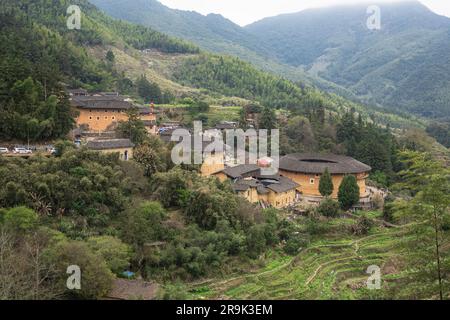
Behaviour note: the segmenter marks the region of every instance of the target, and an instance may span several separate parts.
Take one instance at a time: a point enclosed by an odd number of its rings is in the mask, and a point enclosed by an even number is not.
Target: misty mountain
[[[450,100],[450,19],[435,14],[417,1],[389,4],[380,4],[381,14],[381,30],[368,30],[366,23],[368,17],[366,4],[306,10],[299,13],[282,15],[264,19],[248,26],[245,29],[270,44],[278,60],[293,66],[304,68],[307,72],[333,82],[352,91],[369,103],[374,103],[393,108],[398,108],[427,116],[437,117],[450,114],[449,104]]]
[[[210,14],[206,16],[193,11],[187,11],[172,9],[155,0],[91,0],[89,1],[113,17],[144,25],[168,34],[188,40],[198,45],[204,49],[210,51],[235,55],[252,59],[256,59],[258,54],[262,55],[266,57],[270,57],[272,51],[270,47],[266,47],[256,38],[251,34],[231,21],[218,14]]]
[[[219,15],[213,14],[205,16],[195,12],[171,9],[154,0],[90,0],[96,5],[114,17],[145,25],[178,37],[192,41],[206,50],[238,56],[260,67],[282,75],[292,80],[306,80],[325,90],[337,92],[342,95],[357,97],[368,104],[382,106],[389,109],[410,112],[429,117],[450,117],[450,19],[437,15],[417,1],[412,1],[390,4],[379,4],[381,11],[381,30],[369,30],[366,25],[368,4],[363,4],[314,9],[264,19],[243,28]]]

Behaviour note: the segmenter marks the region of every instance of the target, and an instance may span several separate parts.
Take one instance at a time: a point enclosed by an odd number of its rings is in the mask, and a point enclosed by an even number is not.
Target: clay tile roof
[[[76,89],[69,89],[66,91],[70,94],[80,94],[87,95],[88,93],[88,91],[84,89],[80,88]]]
[[[220,123],[215,126],[215,129],[222,130],[227,130],[227,129],[231,130],[236,128],[236,125],[231,123]]]
[[[229,167],[223,170],[223,174],[224,173],[231,178],[236,179],[236,178],[240,178],[245,176],[249,176],[253,174],[257,175],[260,171],[260,168],[256,165],[247,164],[243,164],[233,167]]]
[[[271,176],[271,178],[263,178],[265,179],[257,178],[250,179],[248,180],[244,179],[240,179],[235,182],[232,186],[235,191],[246,191],[250,188],[256,188],[259,194],[267,194],[271,190],[277,193],[283,193],[292,190],[296,189],[299,185],[293,181],[288,178],[277,175],[278,176]]]
[[[107,140],[96,140],[88,141],[87,145],[86,145],[89,149],[96,150],[112,149],[125,148],[130,148],[134,147],[134,144],[128,139],[109,139]]]
[[[231,185],[233,186],[232,187],[235,192],[239,192],[246,191],[251,187],[248,185],[239,183],[235,183]]]
[[[259,185],[257,188],[257,192],[260,194],[268,194],[269,192],[269,190],[265,187],[263,185]]]
[[[320,174],[324,172],[327,167],[331,174],[354,174],[367,172],[371,171],[371,167],[350,157],[338,155],[310,154],[292,154],[282,157],[280,160],[280,164],[279,168],[286,171],[302,173],[309,173]]]
[[[71,103],[72,106],[85,109],[124,109],[124,110],[132,108],[134,106],[130,102],[124,101],[125,98],[121,96],[76,96],[72,98]]]
[[[300,185],[285,177],[280,176],[277,183],[270,184],[266,186],[267,188],[272,190],[277,193],[283,193],[297,188]]]

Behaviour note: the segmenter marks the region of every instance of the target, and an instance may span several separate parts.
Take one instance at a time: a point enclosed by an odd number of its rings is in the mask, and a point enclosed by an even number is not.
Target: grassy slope
[[[370,265],[379,265],[382,270],[382,289],[392,285],[395,279],[402,276],[401,263],[401,249],[397,241],[398,237],[406,234],[409,227],[405,227],[388,229],[379,227],[375,228],[369,235],[362,237],[357,237],[346,234],[329,234],[313,240],[309,247],[300,252],[296,257],[290,257],[276,251],[266,257],[266,265],[260,269],[251,273],[233,276],[223,279],[214,279],[198,284],[194,284],[190,290],[192,299],[212,299],[216,298],[235,299],[359,299],[382,298],[385,290],[367,290],[366,283],[369,276],[366,271]],[[328,222],[328,226],[333,226],[337,228],[353,223],[354,219],[336,219]],[[376,218],[379,213],[371,213]]]
[[[105,55],[108,49],[112,49],[116,57],[116,68],[120,71],[124,71],[126,75],[134,80],[138,78],[141,74],[145,74],[147,78],[158,83],[163,90],[169,90],[179,97],[186,96],[199,96],[208,100],[212,105],[219,104],[221,100],[226,99],[223,95],[210,92],[200,89],[182,85],[173,80],[173,73],[185,62],[191,58],[199,55],[192,54],[171,54],[154,51],[147,53],[132,49],[125,49],[120,47],[102,46],[88,48],[89,53],[98,59],[102,59]],[[399,115],[387,112],[381,109],[375,109],[351,102],[343,98],[324,93],[325,97],[329,96],[335,105],[331,107],[334,109],[355,107],[358,111],[368,116],[372,114],[379,123],[389,123],[394,127],[425,127],[425,121],[419,118],[409,115]],[[242,105],[250,101],[240,98],[232,97],[238,104]]]

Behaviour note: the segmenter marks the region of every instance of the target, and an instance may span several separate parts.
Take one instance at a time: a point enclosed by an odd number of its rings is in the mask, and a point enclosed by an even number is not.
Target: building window
[[[109,111],[107,110],[105,110],[105,113]]]
[[[115,120],[115,117],[113,115],[112,120]]]
[[[313,178],[310,179],[310,184],[313,185],[315,184],[315,179]]]
[[[89,112],[92,112],[92,110],[89,110]]]
[[[100,120],[100,117],[97,117],[97,120]]]
[[[92,120],[92,116],[90,116],[89,119]]]
[[[105,120],[109,119],[107,118],[109,117],[105,117]]]

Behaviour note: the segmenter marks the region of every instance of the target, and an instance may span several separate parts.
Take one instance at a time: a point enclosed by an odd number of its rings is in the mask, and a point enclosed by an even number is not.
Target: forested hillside
[[[178,68],[174,74],[175,79],[182,83],[200,88],[204,88],[230,96],[236,96],[258,101],[264,105],[281,108],[286,107],[294,108],[303,106],[307,91],[289,81],[279,77],[257,70],[248,63],[242,61],[237,58],[207,54],[188,59]]]
[[[324,90],[331,91],[349,98],[396,112],[400,111],[433,118],[450,117],[448,89],[450,85],[448,65],[450,48],[447,40],[450,32],[450,19],[435,14],[417,1],[409,1],[391,4],[381,3],[382,30],[373,32],[367,28],[367,4],[308,10],[264,19],[243,28],[218,15],[204,16],[198,13],[171,9],[154,0],[125,1],[121,0],[91,0],[112,16],[155,28],[191,41],[203,48],[215,52],[235,55],[264,69],[295,81],[313,84]]]
[[[2,27],[0,35],[4,45],[0,50],[1,60],[0,117],[5,125],[1,128],[0,137],[5,139],[36,140],[51,139],[63,136],[72,126],[73,120],[63,90],[69,87],[83,87],[91,91],[117,91],[139,97],[138,89],[139,79],[147,71],[142,69],[142,63],[149,64],[149,70],[156,61],[154,56],[148,60],[136,61],[136,65],[130,64],[131,60],[145,57],[138,50],[153,49],[177,63],[165,64],[153,71],[159,75],[151,85],[155,86],[159,80],[198,89],[212,96],[234,96],[252,100],[271,107],[305,111],[312,108],[322,107],[335,112],[344,112],[352,107],[384,124],[395,123],[402,126],[412,120],[405,120],[408,116],[396,119],[381,110],[371,110],[336,96],[323,93],[301,83],[295,83],[259,70],[251,65],[236,58],[200,52],[197,47],[144,27],[110,18],[85,1],[78,1],[82,11],[82,30],[69,30],[66,25],[68,1],[61,1],[54,5],[47,1],[10,1],[2,3]],[[170,84],[154,101],[167,101],[168,97],[190,95],[189,91],[176,92]],[[106,59],[109,48],[113,48],[120,57],[110,60]]]
[[[93,58],[86,51],[86,46],[114,44],[133,47],[138,49],[152,48],[167,52],[194,53],[199,51],[196,47],[146,28],[114,20],[101,13],[94,7],[85,1],[2,1],[0,11],[0,39],[3,44],[0,49],[0,120],[2,124],[0,131],[0,138],[18,138],[24,140],[47,139],[56,138],[66,134],[72,126],[74,114],[70,114],[68,102],[63,92],[64,84],[70,87],[84,87],[90,90],[104,91],[115,90],[124,77],[116,72],[104,62]],[[67,16],[66,11],[70,4],[79,4],[83,13],[81,30],[69,30],[66,25]]]
[[[449,152],[427,134],[448,145],[450,128],[444,123],[430,123],[427,127],[412,116],[393,115],[380,108],[371,109],[333,94],[265,72],[238,58],[205,52],[193,45],[150,29],[110,18],[84,0],[10,0],[1,2],[0,11],[0,222],[0,300],[91,299],[118,298],[111,295],[119,285],[121,298],[138,299],[133,285],[146,288],[154,298],[167,299],[249,298],[256,299],[450,299],[450,210]],[[126,118],[118,123],[115,135],[133,142],[125,158],[109,149],[117,140],[95,141],[109,148],[92,151],[91,134],[81,133],[81,145],[66,134],[75,124],[67,90],[82,87],[90,92],[117,91],[141,103],[155,102],[157,128],[177,123],[189,128],[194,120],[202,121],[205,128],[215,127],[222,120],[233,121],[243,128],[280,128],[279,154],[303,153],[347,155],[365,163],[364,174],[346,174],[339,186],[327,167],[323,173],[314,171],[305,184],[316,185],[322,198],[297,192],[297,184],[290,182],[288,191],[281,182],[288,177],[256,176],[255,192],[273,198],[263,183],[269,183],[276,192],[275,201],[293,196],[287,203],[256,201],[237,193],[236,182],[254,184],[249,178],[220,180],[225,170],[205,178],[199,165],[175,165],[172,159],[173,143],[164,142],[164,134],[150,134],[136,107],[128,110]],[[31,140],[35,145],[53,144],[52,152],[10,153],[3,145],[16,145]],[[78,4],[83,12],[80,30],[69,30],[66,25],[67,6]],[[367,266],[380,266],[383,290],[367,290]],[[81,270],[82,287],[73,291],[67,283],[73,266]],[[314,157],[306,162],[317,162],[338,168],[338,163]],[[337,200],[330,197],[336,188],[338,192]]]
[[[446,117],[450,116],[448,88],[450,84],[449,72],[447,69],[450,65],[450,45],[448,41],[450,26],[450,19],[435,14],[417,1],[381,5],[381,31],[371,31],[365,26],[368,17],[366,4],[319,9],[310,9],[299,13],[283,15],[264,19],[244,28],[266,42],[270,43],[279,60],[294,66],[303,66],[308,72],[348,88],[367,102],[382,105],[393,109],[397,108],[430,117]]]
[[[257,39],[251,34],[231,21],[218,14],[211,14],[204,16],[196,12],[171,9],[165,6],[156,0],[135,0],[131,1],[121,0],[91,0],[89,1],[113,17],[150,27],[162,32],[191,41],[206,50],[218,53],[232,54],[248,60],[259,59],[257,52],[262,52],[267,56],[271,54],[271,50],[267,46]]]

